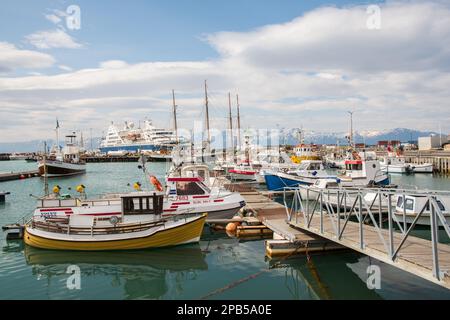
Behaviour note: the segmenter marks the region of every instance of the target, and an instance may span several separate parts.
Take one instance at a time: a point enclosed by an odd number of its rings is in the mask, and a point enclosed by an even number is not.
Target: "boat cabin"
[[[404,197],[400,194],[397,199],[396,207],[396,211],[400,213],[405,212],[408,214],[417,214],[421,212],[426,204],[426,207],[423,213],[431,213],[430,205],[428,202],[428,197],[422,196],[411,196],[407,195]],[[446,213],[450,211],[449,210],[444,200],[436,196],[436,201],[441,211]]]
[[[322,161],[316,160],[303,160],[297,170],[300,171],[321,171],[325,170],[323,165]]]
[[[200,177],[171,177],[167,179],[167,195],[170,197],[182,197],[186,198],[189,196],[199,197],[200,196],[208,196],[212,191],[205,185],[204,180]]]
[[[368,161],[360,160],[345,160],[345,176],[352,178],[360,178],[364,177],[370,180],[374,180],[377,174],[381,171],[380,167],[380,163],[376,160],[366,160]]]
[[[317,179],[313,185],[311,186],[318,189],[324,189],[339,188],[339,183],[340,183],[339,179],[332,179],[329,178],[325,179]]]
[[[146,193],[132,193],[130,194],[121,196],[122,214],[125,215],[147,215],[149,214],[158,215],[162,214],[163,210],[164,195],[155,193],[150,194]]]

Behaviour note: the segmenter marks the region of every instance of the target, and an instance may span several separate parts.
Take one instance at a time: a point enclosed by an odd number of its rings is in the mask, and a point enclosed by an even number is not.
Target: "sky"
[[[433,131],[450,131],[450,1],[312,1],[287,0],[275,1],[237,0],[223,1],[207,0],[185,1],[65,1],[45,0],[39,1],[3,0],[0,11],[0,142],[23,141],[52,138],[57,117],[63,130],[93,131],[95,136],[101,135],[112,121],[116,124],[150,118],[159,126],[170,127],[172,88],[176,92],[179,126],[188,129],[204,117],[204,81],[207,80],[213,127],[225,128],[228,104],[228,92],[231,92],[233,109],[235,113],[235,97],[238,93],[243,126],[259,128],[298,127],[321,132],[342,132],[348,130],[348,110],[354,111],[354,128],[360,131],[376,131],[402,127]]]

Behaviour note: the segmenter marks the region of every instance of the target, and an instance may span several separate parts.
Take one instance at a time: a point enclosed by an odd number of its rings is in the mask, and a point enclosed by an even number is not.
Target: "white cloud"
[[[60,17],[55,14],[46,14],[45,17],[46,19],[55,24],[59,24],[62,20]]]
[[[450,70],[450,49],[442,43],[450,43],[450,32],[449,5],[426,2],[395,2],[381,7],[381,30],[369,30],[366,25],[367,17],[366,6],[339,9],[327,7],[315,10],[284,24],[266,26],[250,32],[220,32],[206,38],[224,57],[240,61],[256,67],[293,70],[344,69],[348,72],[368,72],[443,69]]]
[[[62,29],[58,29],[54,30],[39,31],[35,33],[26,36],[25,38],[27,42],[39,49],[61,48],[65,48],[74,49],[83,47],[83,45],[79,43]]]
[[[64,71],[69,71],[67,72],[73,71],[73,68],[70,67],[65,65],[59,65],[58,68]]]
[[[107,69],[119,69],[127,67],[128,65],[125,61],[117,60],[111,60],[103,62],[100,64],[100,68]]]
[[[45,68],[52,66],[56,60],[50,55],[34,51],[17,49],[17,47],[12,44],[5,42],[0,42],[0,73],[9,72],[15,69],[20,68],[34,69]]]

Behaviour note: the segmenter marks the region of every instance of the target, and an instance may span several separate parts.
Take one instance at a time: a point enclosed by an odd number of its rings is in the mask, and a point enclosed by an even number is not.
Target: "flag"
[[[58,119],[56,119],[56,129],[59,129],[60,128]]]

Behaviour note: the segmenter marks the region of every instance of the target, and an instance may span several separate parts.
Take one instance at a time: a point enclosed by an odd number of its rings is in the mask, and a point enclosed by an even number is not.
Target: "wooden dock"
[[[18,172],[4,173],[0,173],[0,182],[16,180],[25,179],[39,176],[39,171],[37,170],[34,170],[30,171]]]

